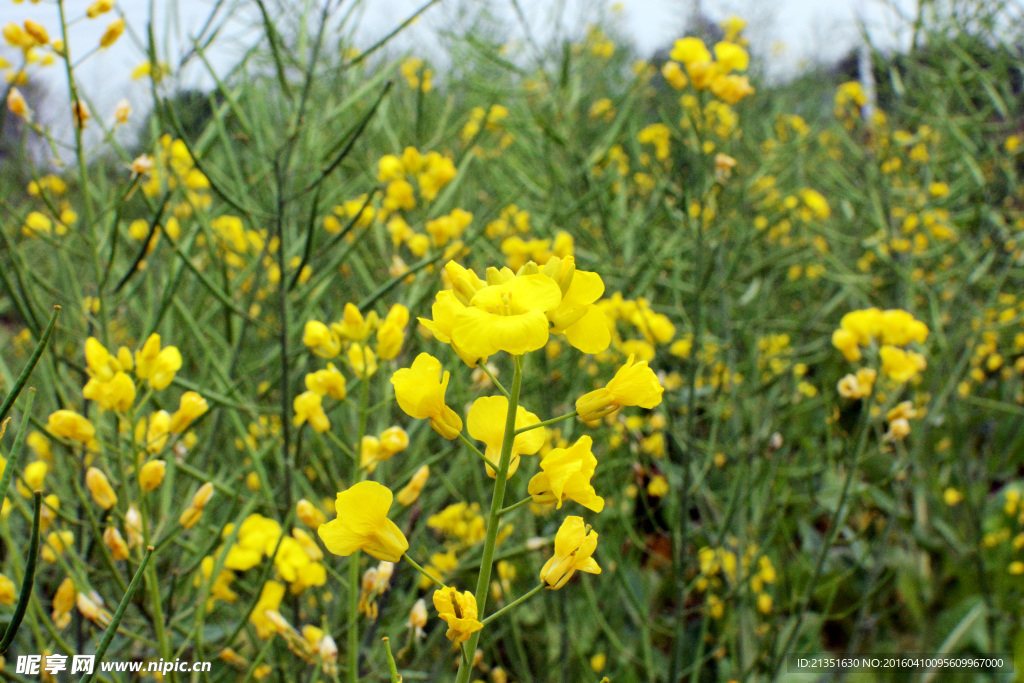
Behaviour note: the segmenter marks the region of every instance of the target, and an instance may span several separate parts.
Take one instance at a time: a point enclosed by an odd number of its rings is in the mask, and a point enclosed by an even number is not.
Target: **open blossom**
[[[575,444],[568,448],[554,448],[540,462],[541,471],[532,478],[529,484],[529,492],[535,502],[542,504],[554,503],[559,510],[565,500],[572,500],[596,512],[601,512],[604,506],[604,499],[597,495],[591,481],[598,461],[591,451],[592,443],[591,437],[584,435],[579,438]]]
[[[845,398],[857,399],[869,396],[872,392],[877,373],[874,369],[868,368],[860,368],[856,374],[849,374],[843,377],[839,382],[837,386],[840,395]]]
[[[598,534],[585,524],[583,518],[576,516],[570,516],[565,519],[556,535],[554,554],[541,569],[540,578],[551,589],[559,589],[569,580],[576,571],[581,571],[594,574],[601,574],[601,569],[592,556],[597,547]]]
[[[509,406],[508,399],[502,396],[478,398],[471,407],[467,419],[467,428],[470,435],[486,444],[485,456],[495,465],[499,464]],[[531,455],[536,453],[543,447],[545,436],[543,428],[537,428],[514,436],[508,472],[510,478],[519,467],[520,455]],[[521,429],[541,422],[538,417],[521,406],[517,406],[515,422],[515,429]],[[487,475],[493,478],[497,475],[490,465],[486,465]]]
[[[319,321],[311,320],[306,323],[304,330],[303,343],[319,356],[326,358],[333,358],[339,355],[341,351],[341,339],[327,325]]]
[[[306,391],[294,398],[293,407],[294,413],[293,424],[298,427],[308,422],[317,433],[324,433],[330,429],[330,422],[322,406],[322,397],[318,394],[311,391]]]
[[[897,382],[907,382],[920,372],[926,368],[927,363],[923,356],[913,351],[907,351],[893,346],[887,345],[878,350],[881,361],[881,372]]]
[[[335,505],[338,517],[320,526],[317,532],[329,551],[340,556],[347,556],[360,549],[378,559],[396,563],[410,546],[399,527],[387,517],[394,496],[387,487],[373,481],[363,481],[338,494]]]
[[[561,293],[556,282],[542,274],[516,276],[506,270],[502,283],[484,287],[475,293],[469,303],[456,316],[452,334],[452,343],[472,358],[485,358],[502,350],[515,356],[542,348],[547,343],[549,335],[549,323],[545,312],[554,308],[561,302]]]
[[[133,381],[127,373],[133,366],[131,355],[127,348],[122,348],[115,357],[95,338],[89,336],[85,345],[87,368],[90,378],[83,390],[83,398],[95,401],[105,409],[124,412],[130,408],[136,396],[136,389]]]
[[[605,387],[590,392],[576,400],[576,408],[581,419],[589,422],[605,416],[624,406],[638,406],[648,409],[653,408],[660,404],[664,390],[657,377],[645,361],[635,362],[635,355],[630,355],[627,361]]]
[[[141,350],[135,352],[135,371],[138,379],[147,379],[151,388],[161,390],[167,387],[173,380],[176,373],[182,366],[182,358],[178,349],[173,346],[161,347],[161,340],[160,335],[153,333],[147,340]]]
[[[548,260],[542,271],[558,285],[563,296],[557,306],[546,313],[551,321],[551,334],[564,334],[567,340],[573,347],[590,354],[599,353],[607,349],[611,340],[609,325],[603,311],[595,304],[605,291],[604,282],[598,274],[577,269],[572,255],[562,258],[554,257]]]
[[[456,644],[466,642],[473,633],[483,628],[483,624],[479,621],[477,604],[474,595],[468,591],[460,593],[456,588],[446,587],[435,591],[432,596],[433,604],[439,615],[448,625],[446,636]]]
[[[455,439],[462,430],[462,421],[458,414],[445,404],[445,395],[450,377],[450,372],[442,370],[441,362],[427,353],[420,353],[409,368],[398,369],[391,378],[398,404],[405,413],[416,419],[429,419],[432,428],[446,439]]]
[[[168,430],[170,433],[179,434],[183,432],[197,419],[208,411],[208,405],[205,399],[196,392],[192,391],[187,391],[181,396],[178,409],[175,413],[171,415]]]

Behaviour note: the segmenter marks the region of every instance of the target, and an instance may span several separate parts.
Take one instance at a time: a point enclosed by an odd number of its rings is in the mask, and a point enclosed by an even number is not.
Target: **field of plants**
[[[1020,6],[983,0],[924,1],[907,20],[908,50],[873,52],[863,74],[852,59],[772,83],[762,77],[769,56],[751,52],[742,18],[696,27],[654,56],[639,54],[616,30],[616,7],[583,31],[505,43],[506,29],[483,15],[446,37],[443,65],[396,43],[434,0],[371,45],[359,39],[354,0],[207,2],[208,19],[180,53],[165,45],[160,25],[127,25],[115,1],[22,3],[23,20],[3,25],[0,202],[0,628],[4,680],[347,681],[818,681],[831,667],[800,673],[797,658],[920,656],[917,668],[865,667],[852,681],[994,681],[1024,674],[1024,133]],[[78,76],[96,54],[130,39],[139,58],[123,70],[149,91],[149,108],[102,107]],[[207,59],[231,13],[245,4],[260,39],[226,72]],[[180,86],[184,68],[208,68],[209,91]],[[40,79],[64,83],[70,96],[33,100]],[[110,662],[163,665],[161,674],[104,670]],[[1001,666],[952,669],[940,659],[991,658]],[[74,42],[74,27],[92,22],[98,40]],[[75,668],[75,655],[93,655],[92,674]]]

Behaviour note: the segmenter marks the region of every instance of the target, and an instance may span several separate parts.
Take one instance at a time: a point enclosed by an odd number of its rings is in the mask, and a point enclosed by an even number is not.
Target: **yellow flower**
[[[96,467],[90,467],[86,473],[85,481],[88,488],[97,504],[107,511],[117,503],[117,497],[104,473]]]
[[[30,491],[41,490],[43,487],[46,475],[48,473],[49,467],[47,463],[43,461],[35,461],[25,466],[24,477],[24,484]],[[32,497],[29,493],[27,497]]]
[[[306,323],[304,330],[303,343],[319,356],[326,358],[335,358],[341,351],[341,342],[337,334],[322,322],[311,320]]]
[[[138,379],[148,379],[150,387],[156,390],[162,390],[170,384],[182,364],[182,358],[177,348],[173,346],[168,346],[161,349],[161,340],[159,335],[154,333],[149,337],[141,350],[135,353],[135,369]]]
[[[739,45],[735,43],[727,41],[722,41],[714,45],[714,51],[716,60],[727,73],[730,71],[745,71],[749,65],[749,56],[745,49]]]
[[[592,453],[592,438],[584,435],[579,438],[575,444],[568,448],[555,448],[545,455],[540,463],[541,471],[533,477],[529,483],[529,493],[535,502],[542,504],[555,503],[558,509],[567,500],[572,500],[595,512],[602,512],[604,505],[604,500],[596,494],[591,482],[597,463],[596,457]]]
[[[377,331],[377,354],[383,360],[392,360],[397,356],[405,340],[405,325],[408,320],[408,310],[403,306],[397,305],[392,310],[399,308],[405,311],[404,318],[405,322],[399,322],[389,314]]]
[[[275,581],[267,581],[263,586],[260,596],[249,617],[249,621],[255,626],[258,637],[264,639],[270,638],[277,632],[277,628],[268,616],[266,612],[277,612],[285,592],[284,585]]]
[[[302,522],[314,529],[318,528],[320,525],[326,522],[326,518],[323,512],[311,502],[306,499],[300,499],[296,506],[297,515]]]
[[[943,498],[946,505],[952,507],[957,505],[964,500],[964,495],[959,491],[953,487],[949,487],[943,491]]]
[[[84,593],[78,593],[77,598],[77,606],[82,615],[96,624],[104,628],[110,625],[112,618],[111,613],[103,607],[104,603],[100,595],[95,591],[91,591],[88,595]]]
[[[624,406],[637,406],[650,409],[660,404],[664,390],[655,374],[648,366],[646,361],[635,363],[635,356],[630,355],[627,361],[605,387],[585,394],[576,401],[576,409],[582,420],[590,422],[614,412]]]
[[[346,396],[346,382],[344,376],[332,363],[328,363],[327,368],[305,375],[305,382],[307,389],[321,396],[329,395],[336,400],[343,400]]]
[[[405,413],[416,419],[429,419],[432,428],[445,438],[450,440],[456,438],[462,429],[462,421],[458,414],[445,404],[445,394],[451,374],[443,370],[440,361],[426,353],[421,353],[414,360],[411,367],[397,370],[391,378],[398,404]]]
[[[601,574],[601,569],[592,557],[597,545],[598,534],[585,524],[581,517],[571,516],[565,519],[556,535],[554,555],[543,565],[539,578],[553,590],[561,588],[577,570],[594,574]]]
[[[179,518],[179,522],[185,529],[191,529],[199,520],[206,505],[212,497],[214,490],[212,483],[208,482],[200,487],[194,495],[189,505]]]
[[[342,321],[331,325],[331,330],[342,339],[353,341],[362,341],[368,337],[377,321],[376,312],[372,312],[365,318],[356,305],[350,302],[344,305]]]
[[[378,366],[376,357],[373,351],[367,346],[355,343],[350,346],[348,353],[348,358],[354,374],[365,381],[377,371]]]
[[[674,61],[667,61],[663,66],[661,72],[667,83],[675,90],[683,90],[687,85],[689,81],[679,64]]]
[[[558,285],[550,278],[540,273],[518,276],[506,269],[502,271],[492,271],[501,282],[484,287],[475,293],[464,308],[456,314],[451,337],[453,345],[463,354],[474,359],[485,358],[501,350],[517,356],[541,348],[548,342],[549,322],[545,313],[559,305],[562,297]]]
[[[85,444],[92,442],[95,437],[95,428],[86,418],[73,411],[64,409],[56,411],[49,416],[46,429],[52,434],[59,437],[75,440]]]
[[[140,485],[143,491],[149,492],[157,488],[162,482],[164,478],[166,470],[166,461],[158,459],[148,462],[140,469],[139,476]]]
[[[100,40],[100,47],[105,48],[109,47],[115,43],[123,33],[125,29],[125,19],[119,18],[109,24]]]
[[[96,402],[105,409],[121,412],[125,412],[130,409],[136,396],[135,385],[126,372],[118,372],[108,381],[102,381],[94,377],[89,380],[83,389],[83,397]]]
[[[27,119],[31,117],[31,112],[24,97],[18,88],[12,87],[8,93],[6,102],[10,112],[19,117]]]
[[[647,486],[647,492],[649,496],[657,498],[663,497],[670,491],[667,479],[662,475],[655,475],[650,481]]]
[[[552,324],[551,334],[564,334],[572,346],[588,354],[600,353],[608,348],[611,340],[609,325],[604,313],[595,303],[605,291],[604,282],[598,274],[577,269],[572,255],[564,258],[550,258],[542,271],[557,284],[562,294],[561,302],[552,310],[548,311],[548,318]]]
[[[671,59],[688,66],[692,63],[697,62],[711,62],[711,54],[702,40],[695,37],[687,37],[675,41],[674,46],[670,54]]]
[[[508,399],[502,396],[478,398],[470,408],[467,418],[467,430],[472,437],[486,444],[485,455],[495,465],[499,464],[509,406]],[[521,455],[531,455],[536,453],[543,447],[545,440],[544,428],[537,428],[514,436],[508,473],[508,477],[512,476],[518,468]],[[515,430],[540,423],[538,417],[521,406],[517,406],[515,421]],[[487,474],[492,478],[496,478],[496,473],[490,466],[486,465]]]
[[[373,481],[363,481],[338,494],[335,505],[339,517],[320,526],[317,532],[329,551],[340,556],[347,556],[361,549],[378,559],[396,563],[410,546],[399,527],[387,517],[394,496],[387,487]]]
[[[317,433],[324,433],[330,429],[330,422],[322,406],[322,396],[312,391],[307,391],[295,397],[293,404],[294,415],[293,424],[298,427],[308,422]]]
[[[405,506],[409,506],[417,500],[429,476],[429,466],[423,464],[416,472],[406,486],[397,493],[396,499],[399,504]]]
[[[126,560],[129,556],[129,550],[126,542],[118,529],[114,527],[108,527],[103,534],[103,541],[110,551],[112,558],[116,561]]]
[[[193,391],[187,391],[181,396],[178,409],[171,417],[168,429],[169,433],[179,434],[184,432],[194,421],[207,412],[209,407],[205,399],[197,393]]]
[[[726,103],[731,105],[736,103],[755,92],[754,88],[750,85],[748,77],[731,74],[713,78],[710,83],[710,88],[714,95]]]
[[[89,5],[86,10],[86,14],[90,20],[112,10],[114,6],[114,0],[97,0]]]
[[[281,536],[281,526],[276,521],[255,513],[249,515],[238,528],[237,539],[235,544],[231,546],[225,559],[224,566],[228,569],[240,571],[245,571],[257,565],[265,555],[272,554]]]
[[[380,452],[378,456],[378,460],[386,460],[401,451],[406,449],[409,444],[409,438],[405,430],[398,426],[392,426],[385,430],[380,434],[379,443]]]
[[[482,629],[483,625],[478,619],[478,611],[475,597],[468,591],[461,593],[451,586],[435,590],[432,597],[434,606],[440,616],[448,625],[446,636],[456,644],[466,642],[473,633]]]
[[[923,356],[913,351],[907,351],[888,344],[879,348],[879,356],[882,363],[881,370],[885,375],[898,382],[903,383],[908,381],[926,368],[927,363]]]
[[[17,593],[14,582],[5,575],[0,574],[0,604],[9,605],[13,604],[16,598]]]

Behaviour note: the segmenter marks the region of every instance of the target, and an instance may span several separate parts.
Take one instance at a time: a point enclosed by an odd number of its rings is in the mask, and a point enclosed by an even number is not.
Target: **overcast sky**
[[[517,0],[532,33],[541,38],[558,27],[581,36],[587,23],[603,16],[646,57],[681,36],[697,1],[710,19],[720,22],[732,13],[749,20],[748,33],[755,51],[769,58],[769,74],[776,77],[794,72],[808,62],[831,62],[857,44],[861,21],[868,25],[875,40],[886,47],[896,44],[892,6],[910,11],[915,0],[629,0],[600,2],[595,0]],[[129,31],[114,47],[91,54],[76,71],[82,88],[99,109],[111,109],[124,96],[142,109],[148,100],[148,85],[129,79],[130,70],[146,60],[143,45],[151,4],[148,0],[121,0],[117,8],[128,19]],[[396,48],[429,53],[437,49],[437,32],[451,27],[460,9],[487,6],[497,18],[511,43],[522,36],[522,27],[513,10],[513,0],[440,0],[396,43]],[[213,0],[152,0],[156,40],[172,55],[181,55],[205,22],[215,4]],[[359,10],[360,23],[355,38],[357,46],[366,47],[388,32],[423,4],[424,0],[365,0]],[[252,1],[226,0],[225,7],[240,7],[208,55],[218,71],[227,71],[254,39]],[[33,17],[55,35],[59,34],[55,3],[15,3],[0,0],[0,24]],[[93,20],[82,19],[71,26],[70,39],[73,59],[77,61],[94,46],[114,14],[108,14]],[[199,63],[182,75],[181,84],[187,87],[208,87],[213,83]],[[45,77],[56,99],[66,92],[60,71],[51,67]],[[65,0],[71,19],[81,15],[89,0]],[[304,0],[278,0],[300,11]]]

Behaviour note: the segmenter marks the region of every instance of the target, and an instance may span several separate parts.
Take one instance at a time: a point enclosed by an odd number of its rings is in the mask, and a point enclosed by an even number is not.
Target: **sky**
[[[682,35],[696,2],[711,20],[720,21],[733,13],[746,19],[753,50],[769,57],[768,76],[780,79],[808,64],[834,61],[859,43],[860,26],[865,24],[878,44],[889,47],[897,45],[893,7],[912,10],[915,0],[624,0],[620,2],[592,0],[438,0],[391,48],[437,55],[438,33],[450,27],[463,8],[473,12],[486,5],[512,41],[522,37],[523,24],[513,10],[516,2],[533,35],[541,40],[559,28],[581,36],[587,24],[603,17],[646,58]],[[98,111],[112,111],[119,99],[128,99],[136,109],[144,109],[149,99],[148,83],[131,81],[130,71],[145,60],[145,37],[152,7],[156,39],[173,58],[183,55],[208,18],[216,0],[121,0],[116,8],[126,19],[130,30],[112,48],[91,52],[114,13],[90,20],[82,16],[89,0],[64,0],[73,23],[68,34],[74,61],[87,57],[75,68],[80,87]],[[253,3],[242,0],[224,0],[218,19],[231,15],[207,57],[217,72],[226,73],[255,37]],[[356,13],[358,20],[357,45],[364,48],[389,32],[422,5],[425,0],[364,0]],[[0,24],[33,18],[57,36],[59,26],[55,2],[46,0],[38,4],[0,0]],[[206,68],[197,59],[182,74],[180,86],[209,88],[213,82]],[[39,73],[55,101],[67,98],[62,72],[53,67]],[[303,0],[276,0],[301,11]],[[343,12],[355,0],[341,0]],[[14,57],[0,49],[0,56]]]

